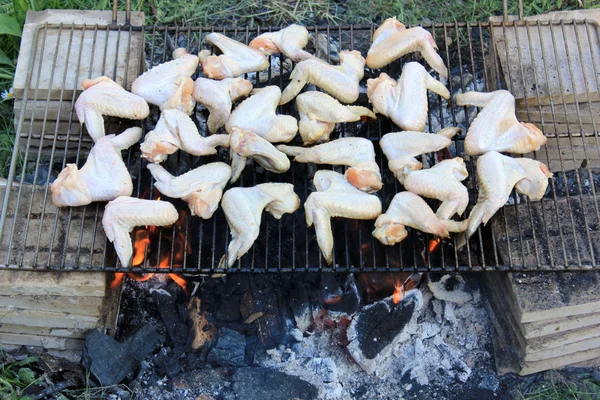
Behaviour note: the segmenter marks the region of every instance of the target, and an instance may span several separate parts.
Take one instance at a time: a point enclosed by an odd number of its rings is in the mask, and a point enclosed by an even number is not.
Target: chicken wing
[[[147,71],[136,79],[133,83],[131,89],[132,93],[140,96],[145,99],[148,103],[159,106],[161,111],[168,109],[178,109],[189,115],[193,112],[195,102],[192,96],[194,83],[191,77],[195,72],[198,66],[198,57],[194,55],[188,54],[184,48],[178,48],[173,53],[173,60],[159,65]]]
[[[208,50],[204,50],[199,53],[200,63],[203,69],[204,75],[209,78],[221,80],[225,78],[236,78],[246,73],[266,70],[270,64],[266,57],[259,51],[246,45],[218,33],[213,32],[206,36],[206,42],[211,45],[217,47],[223,53],[219,56],[213,55]]]
[[[229,135],[213,135],[206,137],[201,136],[194,122],[182,111],[175,109],[163,110],[159,120],[154,129],[146,134],[144,141],[140,146],[142,156],[150,162],[159,163],[165,160],[168,155],[175,153],[179,149],[196,156],[215,154],[217,146],[229,147]]]
[[[104,122],[103,115],[138,120],[146,118],[149,114],[149,107],[145,100],[141,97],[127,91],[108,77],[103,76],[95,79],[85,79],[81,82],[85,92],[80,94],[75,104],[75,108],[76,114],[80,123],[85,125],[92,140],[96,141],[105,135]]]
[[[297,96],[306,84],[313,84],[324,90],[342,102],[347,103],[352,103],[357,100],[360,92],[359,81],[364,77],[364,70],[365,60],[358,51],[342,51],[340,54],[340,66],[334,66],[326,63],[320,60],[314,59],[305,60],[297,64],[290,76],[290,83],[285,89],[283,93],[279,104],[282,105],[287,103]]]
[[[126,149],[138,142],[142,134],[141,128],[135,127],[126,130],[118,136],[112,135],[103,136],[98,139],[92,148],[83,167],[79,170],[76,164],[67,164],[50,187],[53,203],[58,207],[87,205],[94,201],[109,201],[121,196],[131,196],[133,188],[132,181],[128,170],[122,159],[121,151]]]
[[[336,123],[353,122],[360,120],[363,116],[375,119],[377,117],[368,108],[359,106],[346,106],[341,104],[334,98],[324,93],[316,91],[309,91],[299,95],[296,99],[297,106],[300,117],[299,125],[299,129],[304,145],[325,142],[329,141],[330,135],[334,129]]]
[[[318,170],[314,177],[314,184],[317,191],[310,194],[306,200],[304,207],[305,209],[307,226],[311,227],[314,223],[318,243],[324,258],[330,265],[333,260],[333,235],[331,227],[331,218],[338,217],[365,220],[374,219],[381,214],[382,210],[381,202],[377,196],[362,192],[349,183],[341,174],[328,170]]]
[[[387,211],[378,217],[375,223],[375,229],[372,235],[385,245],[393,245],[400,242],[406,238],[408,234],[406,230],[406,226],[428,233],[443,237],[450,237],[449,232],[464,232],[467,228],[468,220],[459,222],[451,220],[440,219],[423,199],[414,193],[408,192],[402,192],[395,195]]]
[[[214,162],[194,169],[182,175],[175,177],[161,166],[157,164],[148,164],[147,166],[155,180],[155,187],[163,194],[172,198],[180,198],[188,203],[191,211],[192,215],[197,215],[204,219],[210,219],[218,207],[224,188],[231,177],[231,167],[225,163],[219,162]]]
[[[285,154],[280,151],[268,141],[250,131],[245,130],[235,127],[232,130],[230,142],[232,159],[232,174],[231,183],[236,182],[245,167],[247,158],[251,158],[267,170],[276,173],[282,173],[286,171],[290,168],[290,163]]]
[[[308,44],[308,30],[303,26],[293,24],[285,28],[276,32],[269,32],[261,34],[250,42],[249,46],[260,51],[266,56],[270,56],[277,53],[283,53],[294,62],[298,62],[316,57],[302,49]]]
[[[245,188],[238,187],[230,189],[224,193],[221,204],[231,231],[232,239],[229,245],[227,263],[228,267],[233,266],[234,262],[246,253],[251,247],[259,234],[263,209],[272,214],[276,219],[280,219],[285,213],[291,214],[300,208],[300,198],[295,194],[293,184],[283,183],[265,183],[253,187]]]
[[[468,205],[469,199],[468,190],[461,182],[469,176],[463,159],[457,156],[456,158],[443,161],[429,169],[416,171],[409,173],[406,177],[403,185],[405,189],[420,196],[436,199],[442,202],[436,213],[437,217],[443,220],[449,219],[455,214],[462,215]]]
[[[483,108],[472,123],[467,133],[464,144],[466,153],[470,155],[477,155],[492,151],[522,154],[537,150],[547,142],[547,138],[543,134],[535,125],[528,123],[522,123],[517,120],[515,112],[515,100],[513,95],[503,89],[489,93],[471,92],[455,95],[456,104],[460,106],[469,105]]]
[[[477,159],[477,174],[479,191],[477,203],[471,211],[469,218],[469,223],[467,234],[468,238],[475,232],[481,223],[486,224],[489,220],[508,200],[513,187],[533,201],[541,200],[548,186],[548,180],[552,175],[546,165],[538,161],[525,158],[517,159],[503,155],[495,151],[490,151]]]
[[[383,23],[374,33],[372,44],[367,54],[366,63],[368,67],[373,69],[382,68],[399,58],[407,54],[414,52],[420,52],[427,63],[436,71],[441,75],[447,78],[449,73],[441,57],[435,52],[438,48],[431,34],[426,30],[420,27],[415,27],[408,29],[394,17],[386,20]]]
[[[381,189],[383,184],[381,178],[380,170],[378,165],[375,161],[375,154],[372,142],[364,138],[347,137],[334,140],[330,142],[317,145],[309,148],[294,146],[278,145],[277,149],[290,156],[295,157],[293,161],[308,163],[336,165],[342,165],[350,167],[345,173],[345,177],[352,186],[366,192],[375,192]]]
[[[375,79],[368,79],[367,84],[367,94],[375,112],[389,117],[399,127],[406,130],[423,131],[427,122],[428,102],[427,89],[431,90],[446,99],[450,99],[450,93],[442,83],[434,79],[419,63],[412,62],[405,65],[397,82],[384,73]]]
[[[230,116],[233,102],[248,95],[252,89],[252,83],[247,80],[240,78],[227,78],[220,81],[204,78],[199,78],[195,81],[193,94],[196,101],[204,106],[208,109],[210,114],[207,123],[208,129],[210,133],[216,133],[218,129],[224,127]]]
[[[232,128],[235,127],[245,130],[249,130],[272,143],[279,142],[288,142],[293,139],[298,130],[298,124],[296,119],[289,115],[277,115],[276,111],[281,95],[281,91],[279,87],[275,86],[268,86],[259,90],[236,107],[232,113],[226,124],[226,129],[228,133],[232,133]]]
[[[460,132],[460,128],[450,127],[441,130],[435,134],[408,131],[388,133],[382,137],[379,144],[388,160],[388,166],[398,180],[403,184],[406,176],[412,171],[420,170],[423,166],[415,157],[424,154],[441,150],[451,145],[453,137]]]
[[[109,241],[113,243],[117,254],[122,266],[126,267],[130,264],[133,252],[132,241],[129,233],[137,226],[161,226],[170,225],[176,222],[179,217],[179,213],[171,203],[165,201],[147,200],[140,199],[122,196],[108,203],[105,208],[102,223],[106,235]]]

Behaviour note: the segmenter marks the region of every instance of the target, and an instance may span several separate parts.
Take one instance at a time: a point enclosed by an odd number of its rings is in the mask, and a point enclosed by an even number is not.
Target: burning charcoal
[[[156,358],[153,360],[156,367],[156,371],[159,376],[166,376],[172,378],[176,376],[183,369],[177,359],[176,355],[172,352],[165,348],[163,348]]]
[[[95,329],[91,331],[87,334],[83,351],[82,362],[83,366],[90,371],[102,386],[108,386],[120,383],[129,374],[157,347],[163,343],[163,340],[153,326],[149,324],[145,324],[132,336],[121,343]]]
[[[241,333],[227,328],[221,328],[219,331],[217,342],[215,346],[208,355],[208,361],[219,365],[232,366],[246,366],[245,357],[246,338]]]
[[[342,289],[338,286],[340,294],[336,297],[329,297],[325,299],[325,307],[330,313],[344,314],[351,317],[358,309],[360,299],[354,276],[348,273]]]
[[[233,377],[233,389],[238,398],[246,400],[279,400],[298,399],[303,400],[316,399],[318,395],[318,391],[315,386],[297,377],[288,375],[277,371],[265,368],[239,368],[235,370]]]
[[[360,310],[348,328],[347,337],[350,342],[347,348],[354,359],[367,373],[375,373],[390,354],[396,344],[408,339],[406,329],[411,322],[415,321],[420,313],[423,302],[423,296],[419,290],[412,290],[407,292],[403,300],[396,303],[393,295],[380,301],[369,305]]]
[[[153,289],[150,292],[158,308],[169,337],[173,343],[175,352],[184,351],[190,348],[193,338],[191,334],[192,330],[188,325],[189,317],[187,309],[183,303],[177,301],[177,296],[165,289]]]
[[[302,332],[306,332],[314,322],[312,312],[311,294],[312,290],[307,283],[301,282],[297,282],[299,283],[293,286],[289,294],[289,305],[295,320],[297,328]]]
[[[215,337],[217,332],[215,326],[208,321],[207,314],[201,311],[201,300],[197,297],[193,297],[188,304],[188,311],[190,319],[192,323],[192,328],[193,340],[191,345],[192,349],[199,349],[212,342]]]
[[[466,303],[472,300],[472,295],[468,292],[469,290],[464,281],[460,275],[450,275],[448,274],[443,276],[438,280],[439,276],[431,275],[429,276],[428,287],[436,298],[445,301],[455,303],[461,305]]]

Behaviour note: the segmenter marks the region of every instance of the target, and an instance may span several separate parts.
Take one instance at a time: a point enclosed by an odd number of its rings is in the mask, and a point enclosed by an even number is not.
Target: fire
[[[174,266],[182,266],[184,259],[184,253],[191,254],[191,247],[184,234],[181,230],[185,223],[186,211],[180,211],[180,216],[173,228],[176,232],[174,239],[171,231],[166,230],[163,232],[155,226],[147,226],[143,229],[139,229],[135,234],[134,247],[134,254],[132,260],[132,267],[141,266],[145,261],[149,263],[156,259],[156,255],[150,255],[153,248],[153,244],[157,244],[162,241],[160,248],[160,258],[158,264],[158,268],[170,268],[172,259]],[[133,273],[127,273],[128,277],[139,282],[144,282],[150,280],[156,273],[139,274]],[[187,282],[180,274],[170,273],[167,275],[177,284],[185,290]],[[124,280],[125,273],[115,273],[115,277],[110,287],[114,289]],[[159,196],[156,200],[161,200]]]
[[[435,238],[431,240],[430,240],[428,245],[428,249],[430,253],[436,250],[440,243],[441,243],[441,239],[439,238]]]
[[[404,296],[404,286],[401,282],[396,282],[394,286],[393,303],[397,304],[401,302]]]

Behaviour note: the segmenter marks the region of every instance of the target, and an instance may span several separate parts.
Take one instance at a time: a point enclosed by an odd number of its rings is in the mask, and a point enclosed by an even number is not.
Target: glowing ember
[[[428,248],[429,252],[431,252],[435,251],[441,242],[441,240],[440,238],[436,238],[429,241]]]
[[[398,282],[396,282],[394,287],[393,302],[395,304],[397,304],[401,302],[404,297],[404,287],[402,283]]]

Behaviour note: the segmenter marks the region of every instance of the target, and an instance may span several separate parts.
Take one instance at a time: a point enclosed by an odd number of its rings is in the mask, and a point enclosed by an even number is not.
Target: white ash
[[[416,324],[405,332],[409,332],[405,340],[394,347],[391,353],[378,369],[376,374],[367,374],[351,359],[340,339],[342,328],[328,329],[303,338],[302,342],[286,347],[269,350],[268,356],[257,361],[261,366],[274,368],[288,374],[297,376],[315,385],[319,390],[319,398],[328,399],[369,398],[423,398],[429,396],[439,396],[440,389],[452,385],[472,385],[476,387],[482,385],[472,374],[473,369],[487,365],[491,367],[491,355],[485,350],[490,343],[486,313],[478,291],[470,292],[470,299],[461,305],[437,299],[429,289],[422,288],[423,304],[421,313]],[[497,380],[490,380],[484,386],[497,390]]]

